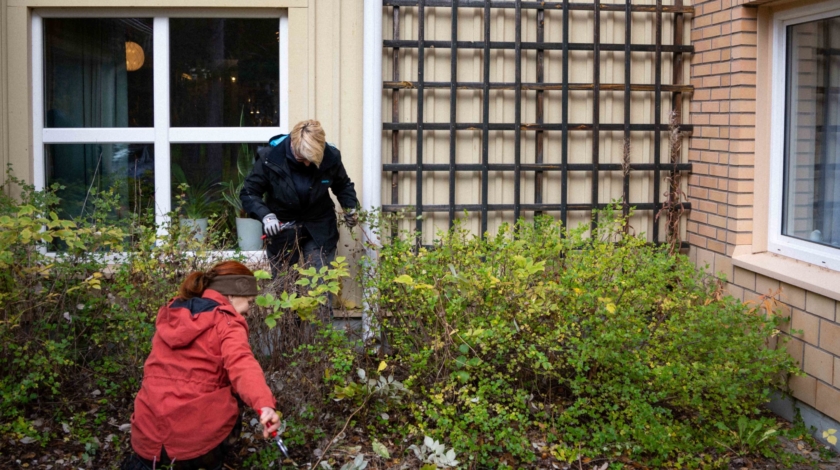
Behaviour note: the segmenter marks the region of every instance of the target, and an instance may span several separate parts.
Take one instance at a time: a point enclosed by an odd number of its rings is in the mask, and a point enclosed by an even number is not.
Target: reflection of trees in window
[[[788,28],[788,62],[786,100],[785,193],[783,234],[829,245],[840,246],[840,17],[794,25]]]
[[[45,89],[46,127],[149,127],[153,125],[152,36],[151,19],[53,19],[44,19]],[[133,41],[143,47],[146,58],[142,68],[128,73],[126,66],[126,41]]]
[[[244,112],[244,127],[273,126],[279,125],[279,104],[278,91],[279,69],[278,19],[190,19],[172,18],[170,22],[170,44],[172,112],[171,126],[176,127],[238,127]]]

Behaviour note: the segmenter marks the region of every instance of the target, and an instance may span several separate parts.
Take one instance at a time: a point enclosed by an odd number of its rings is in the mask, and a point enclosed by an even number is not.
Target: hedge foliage
[[[417,248],[415,237],[408,233],[383,246],[368,280],[369,302],[377,307],[377,320],[387,332],[398,369],[405,370],[404,385],[421,397],[408,403],[410,432],[444,438],[478,467],[503,465],[514,467],[550,456],[573,463],[580,455],[669,466],[701,462],[704,452],[736,445],[729,429],[736,429],[739,418],[756,419],[774,386],[797,368],[782,348],[768,347],[782,319],[725,296],[720,285],[695,267],[685,256],[669,256],[666,247],[655,247],[625,230],[626,219],[608,209],[593,234],[585,227],[568,231],[549,218],[502,228],[497,234],[481,239],[458,225],[435,242],[433,249]]]

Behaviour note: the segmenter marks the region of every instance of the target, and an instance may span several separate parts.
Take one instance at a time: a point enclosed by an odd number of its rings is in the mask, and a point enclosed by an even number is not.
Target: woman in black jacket
[[[356,210],[358,203],[353,183],[348,176],[342,163],[339,150],[325,141],[325,132],[318,121],[306,120],[295,125],[290,134],[274,136],[269,142],[268,152],[262,152],[244,183],[240,198],[250,217],[261,220],[268,240],[266,250],[275,277],[279,266],[300,261],[301,254],[305,263],[318,268],[329,264],[334,258],[339,238],[335,206],[327,189],[331,189],[344,210],[344,218],[350,228],[357,224]]]

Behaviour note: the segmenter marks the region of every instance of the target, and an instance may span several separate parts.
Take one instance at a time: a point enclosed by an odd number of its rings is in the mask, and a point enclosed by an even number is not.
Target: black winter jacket
[[[291,138],[281,134],[270,139],[270,150],[261,152],[250,174],[246,177],[240,196],[245,211],[253,218],[261,221],[268,213],[274,213],[281,222],[295,221],[307,229],[315,242],[324,247],[336,246],[339,237],[337,227],[335,207],[327,189],[331,189],[342,207],[346,209],[355,209],[358,204],[353,182],[349,178],[342,163],[339,150],[330,144],[326,144],[321,165],[314,173],[307,201],[301,201],[295,186],[287,155],[291,155]]]

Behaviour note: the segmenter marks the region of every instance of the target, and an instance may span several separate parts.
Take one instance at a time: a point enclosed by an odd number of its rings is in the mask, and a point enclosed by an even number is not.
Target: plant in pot
[[[180,195],[183,216],[180,220],[181,225],[189,228],[197,240],[202,241],[206,238],[208,226],[208,217],[213,211],[215,191],[211,182],[207,179],[200,180],[194,184],[190,185],[183,170],[175,163],[172,167],[172,173]]]
[[[237,172],[233,181],[220,182],[222,189],[221,194],[224,200],[230,205],[234,212],[239,249],[245,251],[254,251],[261,250],[263,246],[262,237],[262,225],[260,221],[249,218],[244,210],[239,196],[247,176],[254,161],[254,156],[247,144],[242,144],[237,160]]]

